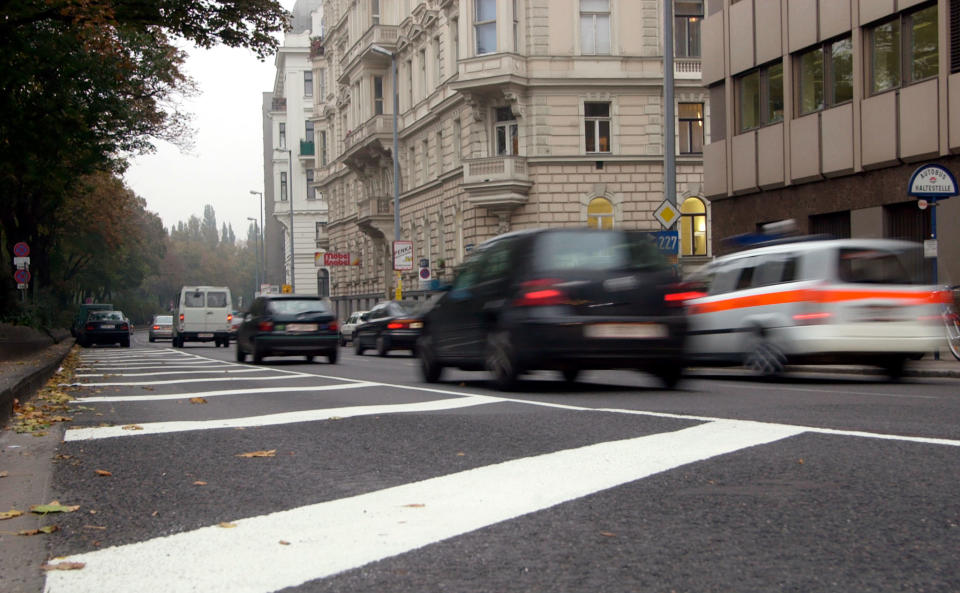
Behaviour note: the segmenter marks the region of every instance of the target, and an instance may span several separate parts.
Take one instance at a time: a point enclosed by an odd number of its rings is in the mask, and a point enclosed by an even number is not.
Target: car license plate
[[[649,323],[600,323],[585,326],[585,336],[589,338],[636,339],[664,338],[668,336],[667,327],[661,324]]]
[[[103,324],[99,327],[102,329],[114,329],[116,325],[112,324]]]
[[[213,338],[215,334],[211,333],[201,333],[197,335],[200,338]]]
[[[292,332],[314,332],[318,330],[317,324],[292,323],[287,325],[287,331]]]

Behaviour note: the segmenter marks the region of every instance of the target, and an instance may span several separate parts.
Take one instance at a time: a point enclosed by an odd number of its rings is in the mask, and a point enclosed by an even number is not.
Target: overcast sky
[[[273,56],[261,63],[252,51],[219,47],[211,50],[190,49],[186,69],[189,75],[197,81],[199,94],[184,105],[192,113],[196,144],[189,155],[169,143],[158,142],[156,153],[135,158],[124,177],[126,184],[147,201],[148,209],[158,214],[167,228],[194,215],[202,218],[204,204],[214,206],[219,228],[224,221],[231,224],[239,240],[245,238],[249,222],[246,217],[259,218],[260,198],[250,194],[250,190],[263,191],[262,93],[272,90],[275,71]],[[281,5],[288,10],[292,9],[295,0],[281,0]]]

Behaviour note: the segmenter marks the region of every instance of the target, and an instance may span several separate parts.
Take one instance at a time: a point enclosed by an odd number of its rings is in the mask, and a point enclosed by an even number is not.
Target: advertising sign
[[[394,271],[409,271],[413,270],[413,243],[410,241],[393,241]]]
[[[322,254],[322,265],[327,266],[348,266],[352,264],[350,254],[346,252],[328,252]]]

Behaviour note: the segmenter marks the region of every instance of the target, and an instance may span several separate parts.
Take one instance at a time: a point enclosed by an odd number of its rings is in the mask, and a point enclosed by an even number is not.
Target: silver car
[[[357,326],[363,322],[368,311],[356,311],[351,313],[346,322],[341,326],[340,335],[340,345],[343,346],[348,342],[353,340]]]
[[[173,315],[155,315],[152,320],[149,332],[149,341],[154,342],[159,339],[168,340],[172,339],[173,325]]]

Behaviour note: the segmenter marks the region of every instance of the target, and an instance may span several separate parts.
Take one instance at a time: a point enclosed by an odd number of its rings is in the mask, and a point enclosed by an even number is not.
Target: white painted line
[[[847,396],[863,396],[913,399],[944,399],[938,396],[919,395],[893,394],[874,392],[824,389],[817,387],[794,387],[782,385],[776,385],[775,389],[778,391],[790,391],[814,393]],[[741,386],[756,389],[763,389],[770,390],[771,386],[756,385],[744,382]]]
[[[142,402],[176,400],[198,397],[206,398],[236,395],[249,395],[275,393],[325,391],[343,389],[348,389],[354,387],[364,387],[379,386],[375,383],[359,381],[331,385],[268,387],[208,391],[171,394],[152,394],[132,395],[98,396],[78,398],[68,403],[75,404],[89,404],[123,402]]]
[[[746,422],[721,421],[671,432],[598,444],[506,462],[342,499],[234,521],[236,528],[209,527],[51,561],[86,562],[83,570],[47,572],[45,593],[100,593],[104,591],[147,591],[162,582],[165,593],[228,591],[234,593],[263,593],[303,584],[583,497],[691,463],[788,438],[801,432],[796,429]]]
[[[126,386],[149,386],[174,384],[210,382],[235,381],[256,381],[279,380],[295,379],[309,376],[310,375],[297,375],[291,376],[245,377],[223,377],[199,379],[190,379],[159,381],[131,382],[78,382],[67,384],[60,384],[61,387],[81,387]]]
[[[272,372],[271,368],[236,368],[227,366],[223,366],[218,368],[197,370],[198,369],[164,372],[156,371],[145,373],[125,373],[121,372],[109,373],[99,373],[79,374],[73,375],[76,377],[134,377],[155,376],[178,375],[189,375],[218,373],[222,374],[235,373]]]
[[[82,428],[67,430],[64,435],[64,441],[75,441],[119,437],[140,436],[176,432],[230,428],[268,426],[362,416],[384,414],[426,412],[455,409],[497,402],[496,398],[486,398],[482,396],[429,401],[416,403],[360,406],[309,410],[240,418],[221,419],[205,421],[175,421],[138,424],[141,428],[136,430],[124,429],[120,426]],[[338,386],[341,390],[347,386]],[[358,387],[368,386],[353,384]]]
[[[98,366],[78,367],[76,371],[85,371],[136,370],[143,370],[156,369],[160,370],[177,369],[185,369],[189,370],[193,369],[214,368],[232,368],[236,366],[231,364],[213,364],[205,362],[203,363],[177,363],[166,365],[136,366]]]

